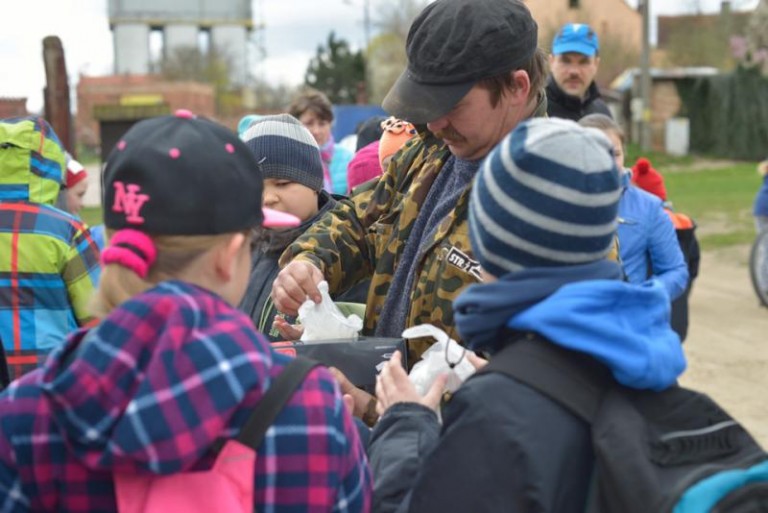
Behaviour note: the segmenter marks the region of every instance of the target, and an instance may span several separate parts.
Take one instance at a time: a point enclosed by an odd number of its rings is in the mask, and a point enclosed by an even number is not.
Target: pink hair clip
[[[116,232],[109,241],[109,246],[102,252],[101,259],[103,266],[115,263],[131,270],[141,278],[145,279],[151,267],[156,262],[157,252],[155,244],[148,235],[140,231],[132,229],[121,229]]]

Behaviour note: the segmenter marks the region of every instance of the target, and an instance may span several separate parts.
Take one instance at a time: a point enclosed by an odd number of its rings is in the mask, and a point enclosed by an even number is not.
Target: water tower
[[[175,48],[192,46],[199,47],[201,39],[207,40],[210,46],[227,55],[231,63],[232,85],[245,85],[248,69],[248,42],[254,26],[251,4],[251,0],[108,0],[109,21],[114,41],[114,65],[116,74],[149,74],[151,65],[150,36],[151,31],[161,31],[164,55],[169,55]]]

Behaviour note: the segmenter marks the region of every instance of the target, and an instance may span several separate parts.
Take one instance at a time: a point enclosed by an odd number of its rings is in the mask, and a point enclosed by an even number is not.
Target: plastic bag
[[[328,284],[325,280],[318,284],[318,288],[321,294],[322,300],[318,305],[309,299],[300,306],[298,312],[299,319],[304,328],[300,341],[318,341],[336,339],[350,339],[357,340],[359,331],[363,328],[363,320],[356,315],[344,316],[330,297]]]
[[[422,360],[414,365],[409,375],[411,381],[422,396],[426,394],[437,377],[442,374],[448,373],[448,379],[446,385],[446,390],[453,393],[465,380],[475,372],[475,368],[466,357],[465,353],[466,349],[461,346],[440,329],[429,324],[423,324],[406,329],[402,334],[405,339],[428,337],[433,337],[436,341],[422,356]],[[452,368],[449,361],[455,364]]]

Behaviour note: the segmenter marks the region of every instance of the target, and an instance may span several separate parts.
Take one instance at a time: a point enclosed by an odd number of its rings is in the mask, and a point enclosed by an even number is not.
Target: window
[[[580,7],[580,0],[568,0],[568,4],[570,9],[579,9]]]

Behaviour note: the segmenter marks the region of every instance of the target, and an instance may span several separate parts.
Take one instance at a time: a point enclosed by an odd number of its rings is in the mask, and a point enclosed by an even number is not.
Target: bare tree
[[[367,80],[371,102],[380,103],[383,98],[407,65],[407,59],[405,49],[407,35],[413,20],[423,9],[427,4],[427,0],[398,0],[379,3],[374,24],[379,30],[379,34],[372,39],[367,49]]]
[[[404,44],[407,37],[408,31],[412,22],[428,3],[426,0],[397,0],[396,2],[388,1],[378,4],[378,15],[374,23],[377,28],[383,33],[388,34],[394,34],[401,38]]]

